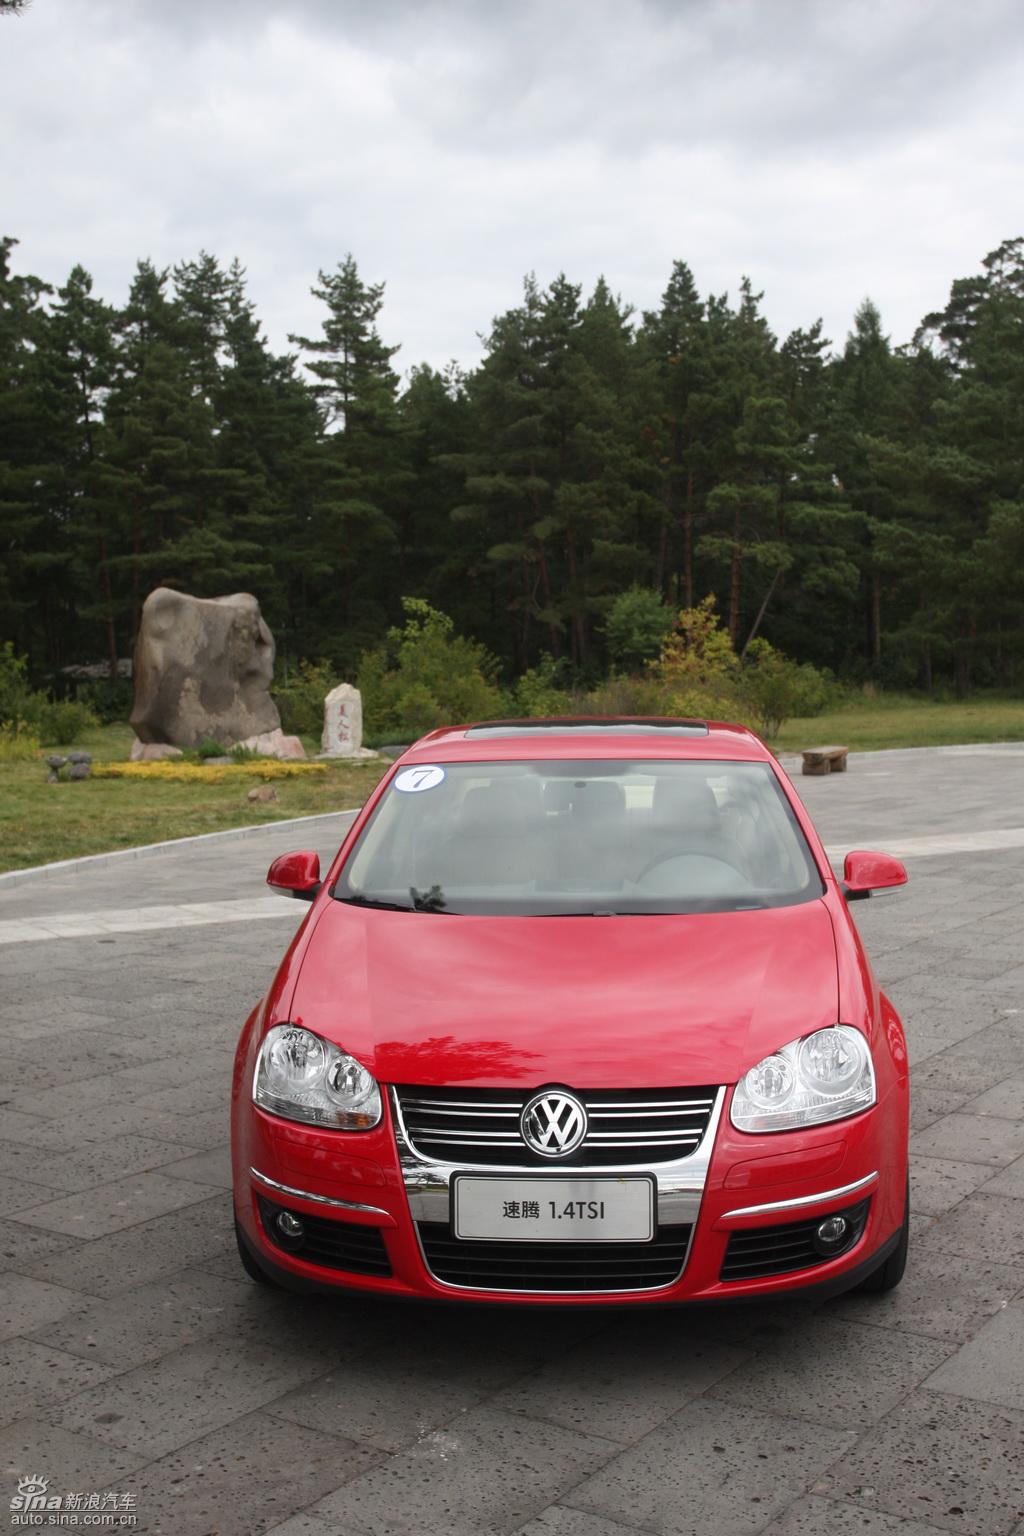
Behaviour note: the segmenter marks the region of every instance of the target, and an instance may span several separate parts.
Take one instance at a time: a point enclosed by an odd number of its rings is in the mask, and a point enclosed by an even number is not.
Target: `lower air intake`
[[[428,1266],[436,1278],[448,1284],[485,1291],[559,1293],[621,1292],[657,1289],[677,1281],[685,1263],[691,1232],[690,1225],[663,1226],[652,1243],[521,1243],[474,1241],[453,1238],[446,1223],[419,1223],[419,1232]]]
[[[796,1222],[772,1226],[757,1227],[731,1233],[720,1276],[722,1283],[769,1277],[819,1266],[849,1251],[859,1240],[863,1232],[871,1200],[864,1200],[855,1206]],[[847,1219],[848,1227],[843,1242],[825,1253],[815,1242],[815,1235],[820,1225],[834,1215]]]
[[[261,1197],[259,1205],[264,1231],[270,1242],[280,1251],[309,1263],[332,1269],[383,1277],[391,1276],[391,1266],[379,1228],[312,1215],[296,1208],[285,1207]],[[302,1235],[300,1239],[282,1240],[275,1218],[284,1210],[301,1223]]]

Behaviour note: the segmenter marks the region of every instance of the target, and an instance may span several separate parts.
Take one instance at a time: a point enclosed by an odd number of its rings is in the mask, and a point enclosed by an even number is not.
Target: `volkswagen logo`
[[[529,1100],[522,1111],[520,1123],[521,1133],[527,1146],[540,1155],[551,1158],[566,1156],[576,1150],[584,1139],[587,1129],[587,1115],[584,1105],[572,1094],[559,1090],[544,1090]]]

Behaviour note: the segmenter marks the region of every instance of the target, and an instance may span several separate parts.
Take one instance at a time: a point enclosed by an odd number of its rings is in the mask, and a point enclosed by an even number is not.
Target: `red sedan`
[[[908,1063],[902,1023],[876,983],[847,906],[851,900],[906,881],[904,867],[884,854],[850,853],[840,882],[791,783],[759,739],[741,727],[666,719],[491,722],[431,732],[395,763],[357,818],[324,879],[314,852],[276,859],[268,883],[312,902],[269,991],[241,1031],[233,1080],[234,1195],[240,1256],[251,1277],[296,1289],[351,1289],[398,1297],[535,1304],[698,1302],[805,1291],[888,1290],[900,1281],[907,1257]]]

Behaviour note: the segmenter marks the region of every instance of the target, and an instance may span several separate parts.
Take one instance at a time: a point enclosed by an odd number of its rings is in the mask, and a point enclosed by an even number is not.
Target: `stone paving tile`
[[[121,1489],[130,1491],[134,1481],[132,1475],[144,1462],[145,1458],[37,1418],[26,1418],[0,1431],[0,1474],[5,1494],[19,1476],[41,1475],[50,1477],[52,1493],[102,1491],[116,1480]]]
[[[1003,1081],[967,1103],[965,1107],[966,1112],[975,1115],[995,1115],[1018,1121],[1024,1116],[1024,1076],[1018,1074]]]
[[[970,1536],[1008,1536],[1024,1513],[1024,1414],[943,1394],[920,1391],[893,1410],[843,1458],[836,1460],[812,1491]]]
[[[5,1148],[14,1147],[21,1149],[33,1148],[54,1152],[71,1149],[77,1145],[77,1138],[61,1120],[44,1117],[42,1105],[37,1112],[30,1114],[0,1106],[0,1140]]]
[[[981,1188],[983,1194],[1006,1195],[1024,1199],[1024,1157],[1021,1157],[1001,1170],[987,1181]]]
[[[859,1429],[878,1420],[950,1356],[953,1347],[947,1342],[909,1334],[887,1332],[861,1324],[840,1320],[828,1307],[801,1330],[798,1349],[788,1338],[761,1351],[756,1358],[711,1388],[711,1397],[767,1412],[774,1412],[841,1429]]]
[[[500,1392],[492,1400],[492,1406],[629,1444],[639,1439],[708,1388],[740,1367],[743,1374],[749,1351],[707,1341],[701,1323],[679,1320],[666,1329],[664,1315],[625,1319],[618,1327],[580,1345]]]
[[[274,1416],[327,1433],[343,1433],[363,1443],[391,1452],[402,1450],[473,1406],[514,1378],[522,1377],[535,1366],[534,1358],[496,1347],[486,1350],[452,1352],[446,1346],[438,1347],[431,1338],[410,1337],[407,1332],[399,1341],[376,1346],[338,1364],[330,1373],[274,1402],[268,1409]],[[503,1406],[500,1393],[492,1406]]]
[[[744,1533],[757,1531],[808,1487],[823,1466],[841,1456],[854,1443],[854,1434],[704,1398],[693,1402],[559,1500],[573,1508],[627,1524],[639,1524],[664,1532]]]
[[[916,1151],[912,1156],[910,1166],[911,1188],[911,1209],[921,1214],[939,1216],[952,1208],[991,1177],[991,1168],[976,1162],[966,1162],[954,1159],[930,1157]]]
[[[964,1343],[958,1352],[941,1365],[924,1384],[928,1389],[999,1404],[1009,1408],[1024,1410],[1024,1303],[1014,1303],[991,1318],[974,1337]]]
[[[972,1035],[965,1041],[929,1059],[914,1074],[914,1089],[927,1088],[947,1089],[961,1094],[966,1098],[978,1095],[1004,1081],[1019,1069],[1022,1046],[1021,1031],[1012,1023],[1004,1019]]]
[[[71,1289],[43,1281],[12,1271],[5,1271],[0,1282],[0,1340],[26,1333],[56,1319],[81,1302],[81,1296]]]
[[[112,1375],[112,1368],[97,1361],[84,1360],[57,1348],[17,1337],[0,1344],[0,1381],[3,1385],[0,1395],[0,1427],[6,1427],[21,1418],[32,1417],[36,1411],[72,1396]]]
[[[230,1100],[230,1068],[226,1068],[219,1082],[205,1076],[202,1080],[171,1087],[145,1095],[140,1101],[143,1105],[188,1117],[205,1111],[221,1111]]]
[[[71,1192],[92,1191],[96,1186],[110,1184],[124,1177],[180,1161],[187,1148],[142,1136],[126,1134],[86,1146],[74,1153],[43,1157],[37,1164],[37,1176],[52,1189]]]
[[[93,1101],[86,1107],[79,1106],[74,1117],[77,1147],[101,1141],[121,1135],[137,1135],[179,1146],[181,1156],[188,1154],[192,1148],[207,1148],[215,1142],[224,1143],[227,1137],[227,1112],[223,1104],[218,1108],[216,1136],[212,1139],[205,1117],[182,1114],[137,1103],[110,1103],[95,1095]]]
[[[932,1536],[937,1527],[919,1520],[903,1518],[851,1504],[812,1496],[798,1500],[782,1515],[765,1528],[764,1536],[838,1536]]]
[[[465,1413],[443,1429],[433,1431],[412,1448],[388,1460],[311,1507],[308,1513],[340,1521],[347,1536],[480,1536],[481,1531],[510,1533],[617,1452],[612,1442],[483,1407]]]
[[[1004,1307],[1024,1286],[1024,1266],[995,1263],[984,1258],[932,1249],[920,1254],[912,1236],[908,1267],[901,1285],[889,1294],[873,1296],[851,1294],[835,1298],[828,1304],[828,1313],[870,1326],[956,1341],[969,1339],[986,1319]]]
[[[30,1186],[36,1184],[43,1186],[43,1181],[37,1177],[37,1172],[42,1163],[61,1153],[67,1156],[67,1149],[44,1148],[35,1145],[3,1140],[0,1144],[0,1179],[14,1187],[21,1181]]]
[[[80,1240],[61,1233],[54,1233],[22,1225],[11,1220],[5,1220],[0,1227],[0,1269],[28,1270],[34,1262],[59,1254],[68,1254],[80,1246]]]
[[[228,1144],[207,1149],[164,1165],[160,1170],[168,1177],[183,1178],[193,1182],[230,1190],[232,1186],[231,1152]]]
[[[190,1265],[202,1263],[229,1250],[237,1267],[231,1223],[231,1201],[222,1194],[212,1195],[207,1185],[202,1202],[144,1222],[111,1237],[81,1243],[76,1247],[22,1265],[26,1273],[44,1280],[62,1279],[79,1291],[98,1296],[113,1296]]]
[[[383,1455],[348,1439],[276,1420],[257,1411],[199,1438],[151,1464],[132,1480],[143,1530],[175,1536],[254,1536],[279,1520],[302,1502],[312,1502],[369,1469]]]
[[[279,1349],[264,1338],[257,1345],[225,1336],[199,1341],[89,1389],[41,1415],[47,1421],[153,1459],[174,1451],[200,1436],[225,1425],[323,1373],[323,1363]]]
[[[1024,1265],[1024,1223],[1018,1201],[980,1192],[969,1196],[956,1207],[932,1225],[920,1242],[920,1254],[917,1262],[926,1263],[929,1252],[936,1250],[989,1259],[1000,1264]]]
[[[126,1177],[89,1190],[87,1200],[78,1195],[69,1195],[16,1209],[13,1213],[21,1223],[91,1239],[108,1236],[175,1209],[197,1203],[209,1197],[209,1186],[166,1177],[154,1170],[144,1174]]]
[[[911,1132],[923,1130],[946,1115],[963,1107],[966,1101],[964,1095],[947,1089],[919,1087],[916,1074],[912,1083],[911,1100]]]
[[[146,1284],[114,1298],[89,1301],[29,1335],[80,1358],[127,1370],[222,1331],[259,1306],[259,1296],[241,1271],[230,1280],[193,1268]]]
[[[26,1205],[41,1204],[54,1199],[60,1192],[56,1189],[27,1181],[15,1176],[0,1176],[0,1216],[13,1215]]]
[[[514,1536],[637,1536],[638,1532],[653,1531],[652,1527],[642,1527],[635,1524],[627,1525],[607,1520],[591,1513],[586,1513],[559,1505],[552,1505],[535,1518],[519,1528]],[[289,1536],[283,1530],[274,1536]],[[297,1530],[294,1536],[302,1536]]]
[[[344,1536],[343,1527],[338,1523],[325,1517],[301,1512],[267,1530],[263,1536]]]
[[[1024,1153],[1024,1124],[993,1116],[975,1115],[959,1112],[948,1115],[911,1139],[911,1154],[989,1164],[992,1168],[1005,1166]]]

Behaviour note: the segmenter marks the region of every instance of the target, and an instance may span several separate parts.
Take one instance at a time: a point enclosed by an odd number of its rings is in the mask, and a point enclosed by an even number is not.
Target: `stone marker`
[[[244,593],[204,600],[163,587],[155,589],[145,601],[134,657],[134,704],[130,721],[142,743],[165,743],[190,748],[211,737],[230,745],[262,733],[280,730],[279,713],[269,694],[275,654],[274,641],[253,595]]]
[[[237,743],[240,747],[253,751],[259,755],[283,759],[305,759],[307,755],[304,747],[299,737],[295,735],[286,735],[279,726],[276,730],[251,736]]]
[[[351,684],[341,683],[329,692],[324,701],[324,722],[321,741],[321,756],[344,757],[360,754],[362,735],[362,705],[360,691]]]
[[[84,780],[90,776],[92,760],[91,754],[81,751],[76,751],[68,753],[68,772],[70,780]]]
[[[159,742],[145,743],[137,738],[133,741],[130,753],[130,760],[147,762],[182,757],[182,749],[167,743]]]
[[[51,755],[47,757],[47,761],[50,771],[47,778],[47,783],[60,783],[60,771],[67,761],[65,757],[57,755]]]

